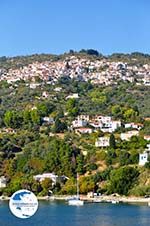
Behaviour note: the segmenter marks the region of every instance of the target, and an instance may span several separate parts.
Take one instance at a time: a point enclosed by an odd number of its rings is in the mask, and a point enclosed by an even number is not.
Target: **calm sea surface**
[[[110,204],[99,203],[93,204],[86,204],[80,207],[73,206],[69,206],[64,202],[40,201],[39,204],[39,208],[35,215],[28,219],[19,219],[12,215],[8,207],[8,202],[0,202],[0,226],[26,226],[24,225],[31,226],[150,226],[150,207],[144,205]]]

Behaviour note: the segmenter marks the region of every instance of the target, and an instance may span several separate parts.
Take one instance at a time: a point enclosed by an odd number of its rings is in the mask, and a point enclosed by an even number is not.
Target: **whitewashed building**
[[[88,115],[78,115],[78,120],[84,120],[88,122],[90,120],[90,116]]]
[[[142,130],[140,129],[144,126],[142,125],[144,124],[138,123],[130,122],[132,123],[127,123],[124,125],[126,129],[131,128],[139,130]]]
[[[144,138],[145,140],[150,141],[150,135],[145,135]]]
[[[71,98],[78,99],[79,98],[79,94],[77,93],[73,93],[75,94],[69,95],[65,98],[68,99],[73,99]]]
[[[56,92],[60,92],[62,89],[62,87],[57,87],[53,90]]]
[[[37,181],[41,182],[47,178],[52,180],[53,184],[56,184],[57,180],[59,177],[60,176],[53,174],[55,173],[42,173],[44,174],[39,174],[32,177]],[[65,176],[61,176],[62,179],[69,179],[69,178]]]
[[[1,176],[0,179],[0,188],[5,188],[7,184],[7,181],[5,177],[3,176]]]
[[[119,120],[112,120],[111,122],[111,126],[112,132],[113,132],[120,127],[121,127],[121,121]]]
[[[113,119],[109,116],[96,115],[89,123],[91,125],[96,129],[100,129],[102,132],[107,133],[107,132],[110,133],[114,132],[114,131],[120,127],[121,127],[121,121],[119,120],[111,120]]]
[[[142,166],[146,164],[144,163],[147,163],[150,156],[150,144],[147,144],[147,149],[143,152],[145,153],[139,154],[139,165]]]
[[[139,165],[141,166],[146,165],[144,164],[148,162],[149,155],[150,157],[150,152],[146,151],[144,153],[140,154],[139,155]]]
[[[49,93],[47,91],[43,91],[42,96],[44,98],[48,98],[49,97]]]
[[[51,117],[44,117],[43,116],[42,121],[49,124],[53,124],[54,123],[54,119]]]
[[[122,141],[123,140],[128,140],[126,141],[131,140],[129,139],[133,136],[138,136],[139,135],[139,131],[135,130],[131,130],[133,131],[129,131],[125,133],[121,133],[120,137]]]
[[[72,127],[74,128],[85,127],[87,125],[87,121],[86,120],[78,119],[76,121],[75,119],[72,123]]]
[[[41,85],[38,83],[30,83],[29,87],[32,89],[35,89],[39,86]]]

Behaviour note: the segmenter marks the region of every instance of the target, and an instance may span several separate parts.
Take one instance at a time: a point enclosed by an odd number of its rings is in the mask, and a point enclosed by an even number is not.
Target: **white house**
[[[145,75],[143,80],[144,84],[144,85],[149,86],[150,86],[150,74],[146,75]]]
[[[145,135],[144,138],[145,140],[150,141],[150,135]]]
[[[30,83],[29,87],[32,89],[35,89],[39,86],[41,85],[38,83]]]
[[[7,78],[7,83],[10,84],[16,82],[20,80],[20,78],[9,78],[8,80]]]
[[[102,128],[103,124],[100,122],[91,121],[89,124],[95,129],[95,130],[100,129]]]
[[[62,90],[62,87],[56,87],[54,90],[54,91],[59,92]]]
[[[90,120],[90,116],[88,115],[78,115],[78,120],[82,120],[89,121]]]
[[[147,144],[147,149],[143,152],[145,153],[139,154],[139,165],[144,166],[142,165],[146,165],[144,164],[148,162],[148,158],[150,157],[150,144]]]
[[[108,124],[103,124],[102,128],[101,129],[102,132],[107,133],[107,132],[110,133],[114,132],[117,128],[121,127],[121,121],[113,121],[113,120],[107,123]]]
[[[139,155],[139,165],[141,166],[146,165],[144,164],[148,162],[148,157],[149,159],[150,153],[146,151],[144,153],[140,154]]]
[[[73,121],[72,120],[72,124],[73,128],[84,127],[87,125],[87,121],[86,120],[78,119]]]
[[[100,137],[96,140],[95,145],[97,147],[108,147],[109,146],[109,142],[110,138],[108,137]]]
[[[108,127],[102,127],[101,130],[103,133],[112,133],[112,129],[109,125]]]
[[[117,120],[111,120],[113,119],[109,116],[96,115],[92,121],[90,121],[90,125],[92,125],[95,129],[99,129],[97,128],[101,129],[101,131],[105,133],[107,132],[111,133],[115,131],[117,128],[121,127],[121,122],[120,120],[116,121]]]
[[[44,98],[48,98],[49,97],[49,93],[47,91],[43,91],[42,96]]]
[[[59,177],[59,176],[52,173],[44,173],[42,174],[41,174],[33,176],[33,178],[37,181],[41,182],[45,179],[48,178],[52,180],[53,184],[56,184],[57,180]],[[69,178],[65,176],[61,176],[61,178],[68,179],[69,179]]]
[[[75,94],[69,95],[65,98],[68,99],[69,99],[73,98],[78,99],[79,97],[78,93],[73,93]]]
[[[141,130],[141,129],[143,126],[143,124],[139,123],[130,122],[132,123],[127,123],[123,126],[126,126],[124,127],[128,129],[129,128],[138,129],[136,130]]]
[[[104,124],[107,124],[111,122],[111,117],[109,116],[96,115],[95,118],[96,121],[100,121]]]
[[[111,123],[112,132],[113,132],[120,127],[121,127],[121,121],[120,120],[116,121],[118,120],[112,120]]]
[[[129,131],[125,133],[121,133],[120,137],[122,141],[123,140],[128,140],[126,141],[131,140],[129,139],[133,136],[138,136],[139,135],[139,131],[135,130],[131,130],[133,131]]]
[[[132,128],[134,129],[141,130],[143,128],[143,124],[139,123],[132,123]]]
[[[1,176],[0,179],[0,188],[5,188],[7,183],[7,181],[5,177],[3,176]]]
[[[42,118],[43,122],[50,124],[53,124],[54,123],[54,119],[51,117],[44,117]]]
[[[37,181],[42,182],[43,180],[47,178],[51,179],[55,184],[56,182],[56,180],[58,176],[52,173],[42,173],[44,174],[40,174],[32,177]]]
[[[132,127],[132,124],[131,123],[127,123],[123,125],[125,126],[124,127],[127,129]]]

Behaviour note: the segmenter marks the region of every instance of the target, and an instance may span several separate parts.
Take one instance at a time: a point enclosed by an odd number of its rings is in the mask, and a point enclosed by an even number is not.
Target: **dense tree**
[[[110,148],[115,149],[116,147],[116,143],[114,134],[111,134],[110,137],[109,144]]]
[[[16,111],[6,111],[5,115],[4,116],[4,122],[7,127],[15,128],[19,128],[22,124],[22,114]]]
[[[23,113],[23,121],[24,125],[31,123],[31,114],[29,110],[24,110]]]
[[[67,181],[63,187],[61,192],[63,193],[61,194],[68,194],[73,195],[77,193],[77,191],[76,182],[74,178],[71,178],[68,180]]]
[[[51,191],[53,187],[52,182],[53,181],[49,178],[46,178],[41,182],[41,186],[43,190],[42,193],[42,195],[48,195],[49,191],[50,189]]]
[[[83,194],[87,194],[89,192],[94,191],[95,188],[95,184],[93,178],[89,176],[85,177],[81,177],[79,181],[80,192]]]
[[[122,110],[120,106],[118,105],[114,105],[113,107],[112,105],[111,111],[112,115],[116,117],[115,118],[123,117],[122,116]]]
[[[96,50],[92,49],[86,49],[88,50],[83,49],[79,51],[81,52],[79,53],[85,53],[91,55],[98,56],[102,56],[102,54],[98,54],[100,53]]]
[[[127,109],[124,113],[124,117],[127,121],[131,120],[135,120],[134,119],[138,114],[138,112],[137,112],[130,108],[131,109]]]
[[[92,91],[89,93],[89,95],[91,98],[91,100],[97,104],[100,104],[101,105],[106,103],[107,102],[107,98],[106,94],[102,91],[98,89],[96,89]]]
[[[72,98],[68,100],[66,104],[66,109],[69,115],[72,116],[76,116],[78,112],[77,100],[73,98]]]
[[[35,109],[31,111],[31,119],[33,124],[36,125],[40,125],[41,120],[40,117],[40,116],[37,110]]]
[[[128,152],[124,151],[122,151],[119,157],[121,167],[122,166],[127,165],[131,163],[130,156],[130,154]]]
[[[150,156],[148,159],[148,162],[145,163],[145,168],[150,169]]]
[[[139,175],[139,173],[137,169],[135,168],[126,166],[118,169],[113,170],[110,175],[110,180],[109,193],[117,193],[123,195],[127,195],[129,191],[135,183],[136,182]]]
[[[81,154],[77,156],[77,172],[82,175],[85,171],[84,166],[84,159],[83,154],[82,156]]]
[[[58,117],[55,119],[55,123],[53,127],[53,132],[56,133],[64,132],[67,128],[67,126],[66,122],[61,121]]]

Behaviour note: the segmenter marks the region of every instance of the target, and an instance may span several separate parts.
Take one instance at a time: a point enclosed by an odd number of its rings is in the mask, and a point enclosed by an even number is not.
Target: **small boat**
[[[148,202],[148,206],[150,207],[150,202]]]
[[[73,200],[69,200],[68,203],[69,205],[80,206],[84,205],[84,201],[79,199],[71,199]]]
[[[112,204],[116,204],[120,202],[117,200],[112,200],[111,202]]]
[[[103,201],[100,199],[94,199],[94,201],[92,202],[97,203],[101,203]]]
[[[84,205],[84,201],[82,200],[80,200],[79,191],[79,187],[78,178],[78,174],[77,177],[77,193],[76,197],[75,197],[72,199],[68,200],[68,203],[69,205],[80,206]]]

